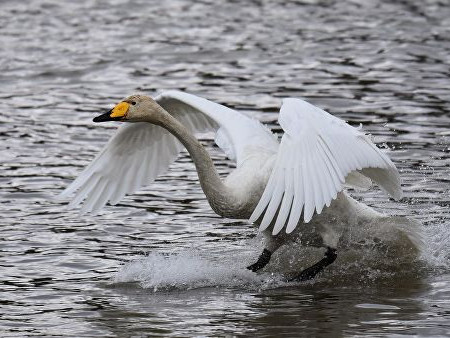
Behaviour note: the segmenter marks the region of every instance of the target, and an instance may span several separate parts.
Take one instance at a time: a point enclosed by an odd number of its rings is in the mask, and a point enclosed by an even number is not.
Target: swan
[[[389,195],[398,200],[402,197],[401,181],[398,170],[384,152],[378,148],[362,130],[351,126],[342,120],[303,100],[296,98],[285,98],[281,106],[278,121],[284,132],[280,140],[259,121],[230,108],[194,95],[178,91],[167,91],[154,98],[143,95],[131,95],[120,102],[111,110],[94,118],[93,122],[116,121],[125,122],[98,155],[72,183],[61,193],[61,197],[74,196],[68,206],[75,207],[83,203],[81,212],[97,211],[108,203],[115,205],[127,194],[151,183],[159,175],[166,172],[183,147],[187,149],[195,165],[201,187],[212,209],[222,217],[247,220],[258,225],[264,236],[264,249],[254,264],[247,267],[250,271],[258,271],[268,264],[274,252],[292,238],[299,238],[302,244],[326,249],[324,257],[317,263],[295,275],[291,280],[300,281],[311,279],[336,260],[339,241],[347,228],[371,222],[376,224],[390,218],[351,198],[345,190],[348,186],[368,189],[374,182]],[[215,132],[215,142],[237,166],[223,181],[219,176],[210,155],[194,135],[208,131]],[[412,230],[408,235],[413,246],[419,246]]]

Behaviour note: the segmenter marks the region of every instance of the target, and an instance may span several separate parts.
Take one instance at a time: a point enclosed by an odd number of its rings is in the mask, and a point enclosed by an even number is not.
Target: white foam
[[[144,288],[149,288],[155,291],[162,289],[192,289],[204,287],[233,287],[257,289],[276,287],[284,283],[282,275],[276,275],[268,273],[256,274],[246,269],[242,264],[242,260],[238,259],[231,261],[214,261],[203,258],[197,253],[191,251],[181,252],[182,253],[173,254],[151,253],[146,256],[138,258],[127,263],[119,269],[114,279],[115,283],[137,282]]]
[[[450,225],[447,220],[446,221],[438,222],[428,225],[426,229],[426,245],[424,249],[423,257],[426,262],[433,267],[446,269],[446,270],[450,268]]]

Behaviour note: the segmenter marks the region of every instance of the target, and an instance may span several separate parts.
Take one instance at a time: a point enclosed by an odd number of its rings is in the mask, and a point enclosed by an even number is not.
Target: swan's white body
[[[281,108],[279,122],[284,131],[281,142],[264,126],[258,121],[231,109],[196,96],[171,90],[154,98],[164,118],[156,122],[146,118],[143,110],[136,121],[147,121],[123,125],[97,157],[63,193],[63,195],[76,194],[70,206],[76,206],[84,200],[83,210],[88,212],[102,208],[109,200],[112,205],[118,203],[124,195],[151,183],[158,175],[166,171],[184,145],[194,160],[202,187],[212,208],[220,215],[231,218],[246,219],[258,224],[268,238],[267,247],[272,251],[276,250],[292,232],[302,238],[302,242],[311,245],[325,245],[335,247],[346,226],[353,226],[366,221],[387,218],[381,214],[354,200],[342,191],[346,185],[368,188],[373,180],[384,190],[395,198],[401,197],[400,177],[396,168],[386,155],[372,143],[368,136],[343,121],[304,101],[297,99],[285,99]],[[236,162],[236,169],[222,182],[215,171],[211,161],[202,147],[190,134],[211,131],[216,132],[215,141],[228,157]],[[321,244],[314,240],[314,234],[320,234]]]

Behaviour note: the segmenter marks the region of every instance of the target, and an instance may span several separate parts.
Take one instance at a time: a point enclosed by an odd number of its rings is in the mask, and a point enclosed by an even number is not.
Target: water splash
[[[185,290],[206,287],[236,287],[256,290],[277,287],[285,284],[283,276],[279,274],[268,273],[256,274],[246,269],[240,264],[241,260],[239,259],[220,261],[214,261],[203,258],[197,253],[192,251],[184,251],[184,252],[173,254],[151,253],[143,257],[140,257],[127,263],[121,267],[114,278],[114,283],[122,283],[137,282],[142,288],[149,289],[153,289],[155,292],[162,289],[164,290],[179,289]]]
[[[448,271],[450,268],[450,248],[449,244],[450,238],[450,223],[446,220],[442,220],[429,225],[428,225],[426,229],[426,242],[427,244],[424,249],[423,254],[423,258],[431,267],[439,270]]]
[[[186,290],[209,287],[237,288],[251,290],[262,290],[304,284],[308,284],[354,286],[384,284],[406,279],[417,280],[421,278],[424,265],[422,257],[418,255],[415,250],[405,250],[404,239],[401,235],[396,241],[391,241],[390,246],[380,242],[368,240],[363,243],[359,242],[355,245],[340,248],[338,260],[312,281],[297,283],[287,282],[287,280],[318,261],[323,257],[323,248],[302,247],[300,243],[294,243],[284,246],[275,253],[270,263],[262,272],[254,273],[244,268],[249,259],[249,251],[238,251],[224,259],[224,253],[206,258],[198,251],[186,250],[176,253],[150,253],[145,256],[139,256],[124,264],[118,271],[113,280],[113,284],[128,283],[138,283],[142,288],[156,291]]]
[[[208,287],[232,287],[242,289],[257,290],[282,287],[294,284],[285,282],[304,269],[316,263],[323,257],[324,248],[303,247],[300,243],[288,243],[274,254],[269,265],[256,274],[244,269],[252,255],[256,257],[260,249],[253,239],[240,244],[230,255],[223,252],[209,253],[207,258],[200,252],[192,249],[170,254],[160,253],[151,253],[146,256],[140,256],[123,265],[114,278],[114,283],[126,283],[135,282],[145,289],[162,290],[184,290]],[[306,284],[337,284],[358,286],[362,284],[393,283],[395,279],[420,279],[427,263],[429,254],[424,248],[429,248],[427,239],[423,236],[422,225],[417,221],[403,217],[392,217],[351,227],[341,238],[337,261],[312,281]],[[247,247],[255,247],[255,252],[248,252]]]

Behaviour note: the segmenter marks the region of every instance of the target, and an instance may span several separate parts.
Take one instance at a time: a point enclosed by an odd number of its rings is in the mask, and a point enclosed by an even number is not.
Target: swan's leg
[[[255,272],[265,267],[269,262],[273,253],[279,248],[287,241],[288,237],[284,235],[280,234],[276,236],[273,236],[270,231],[267,231],[262,234],[265,236],[265,247],[258,259],[255,263],[246,268],[254,272]]]
[[[312,279],[326,267],[331,264],[336,260],[337,256],[336,249],[341,235],[337,227],[333,226],[326,222],[321,222],[320,227],[319,234],[321,235],[323,244],[327,249],[324,258],[317,263],[310,267],[304,270],[297,276],[288,281],[304,281]]]
[[[252,271],[255,272],[261,269],[266,266],[269,262],[272,254],[268,249],[264,249],[263,251],[256,262],[248,267],[246,268]]]
[[[327,266],[334,262],[337,257],[336,249],[335,248],[327,247],[327,250],[325,254],[325,257],[317,263],[310,267],[302,271],[300,274],[293,278],[288,281],[304,281],[312,279]]]

